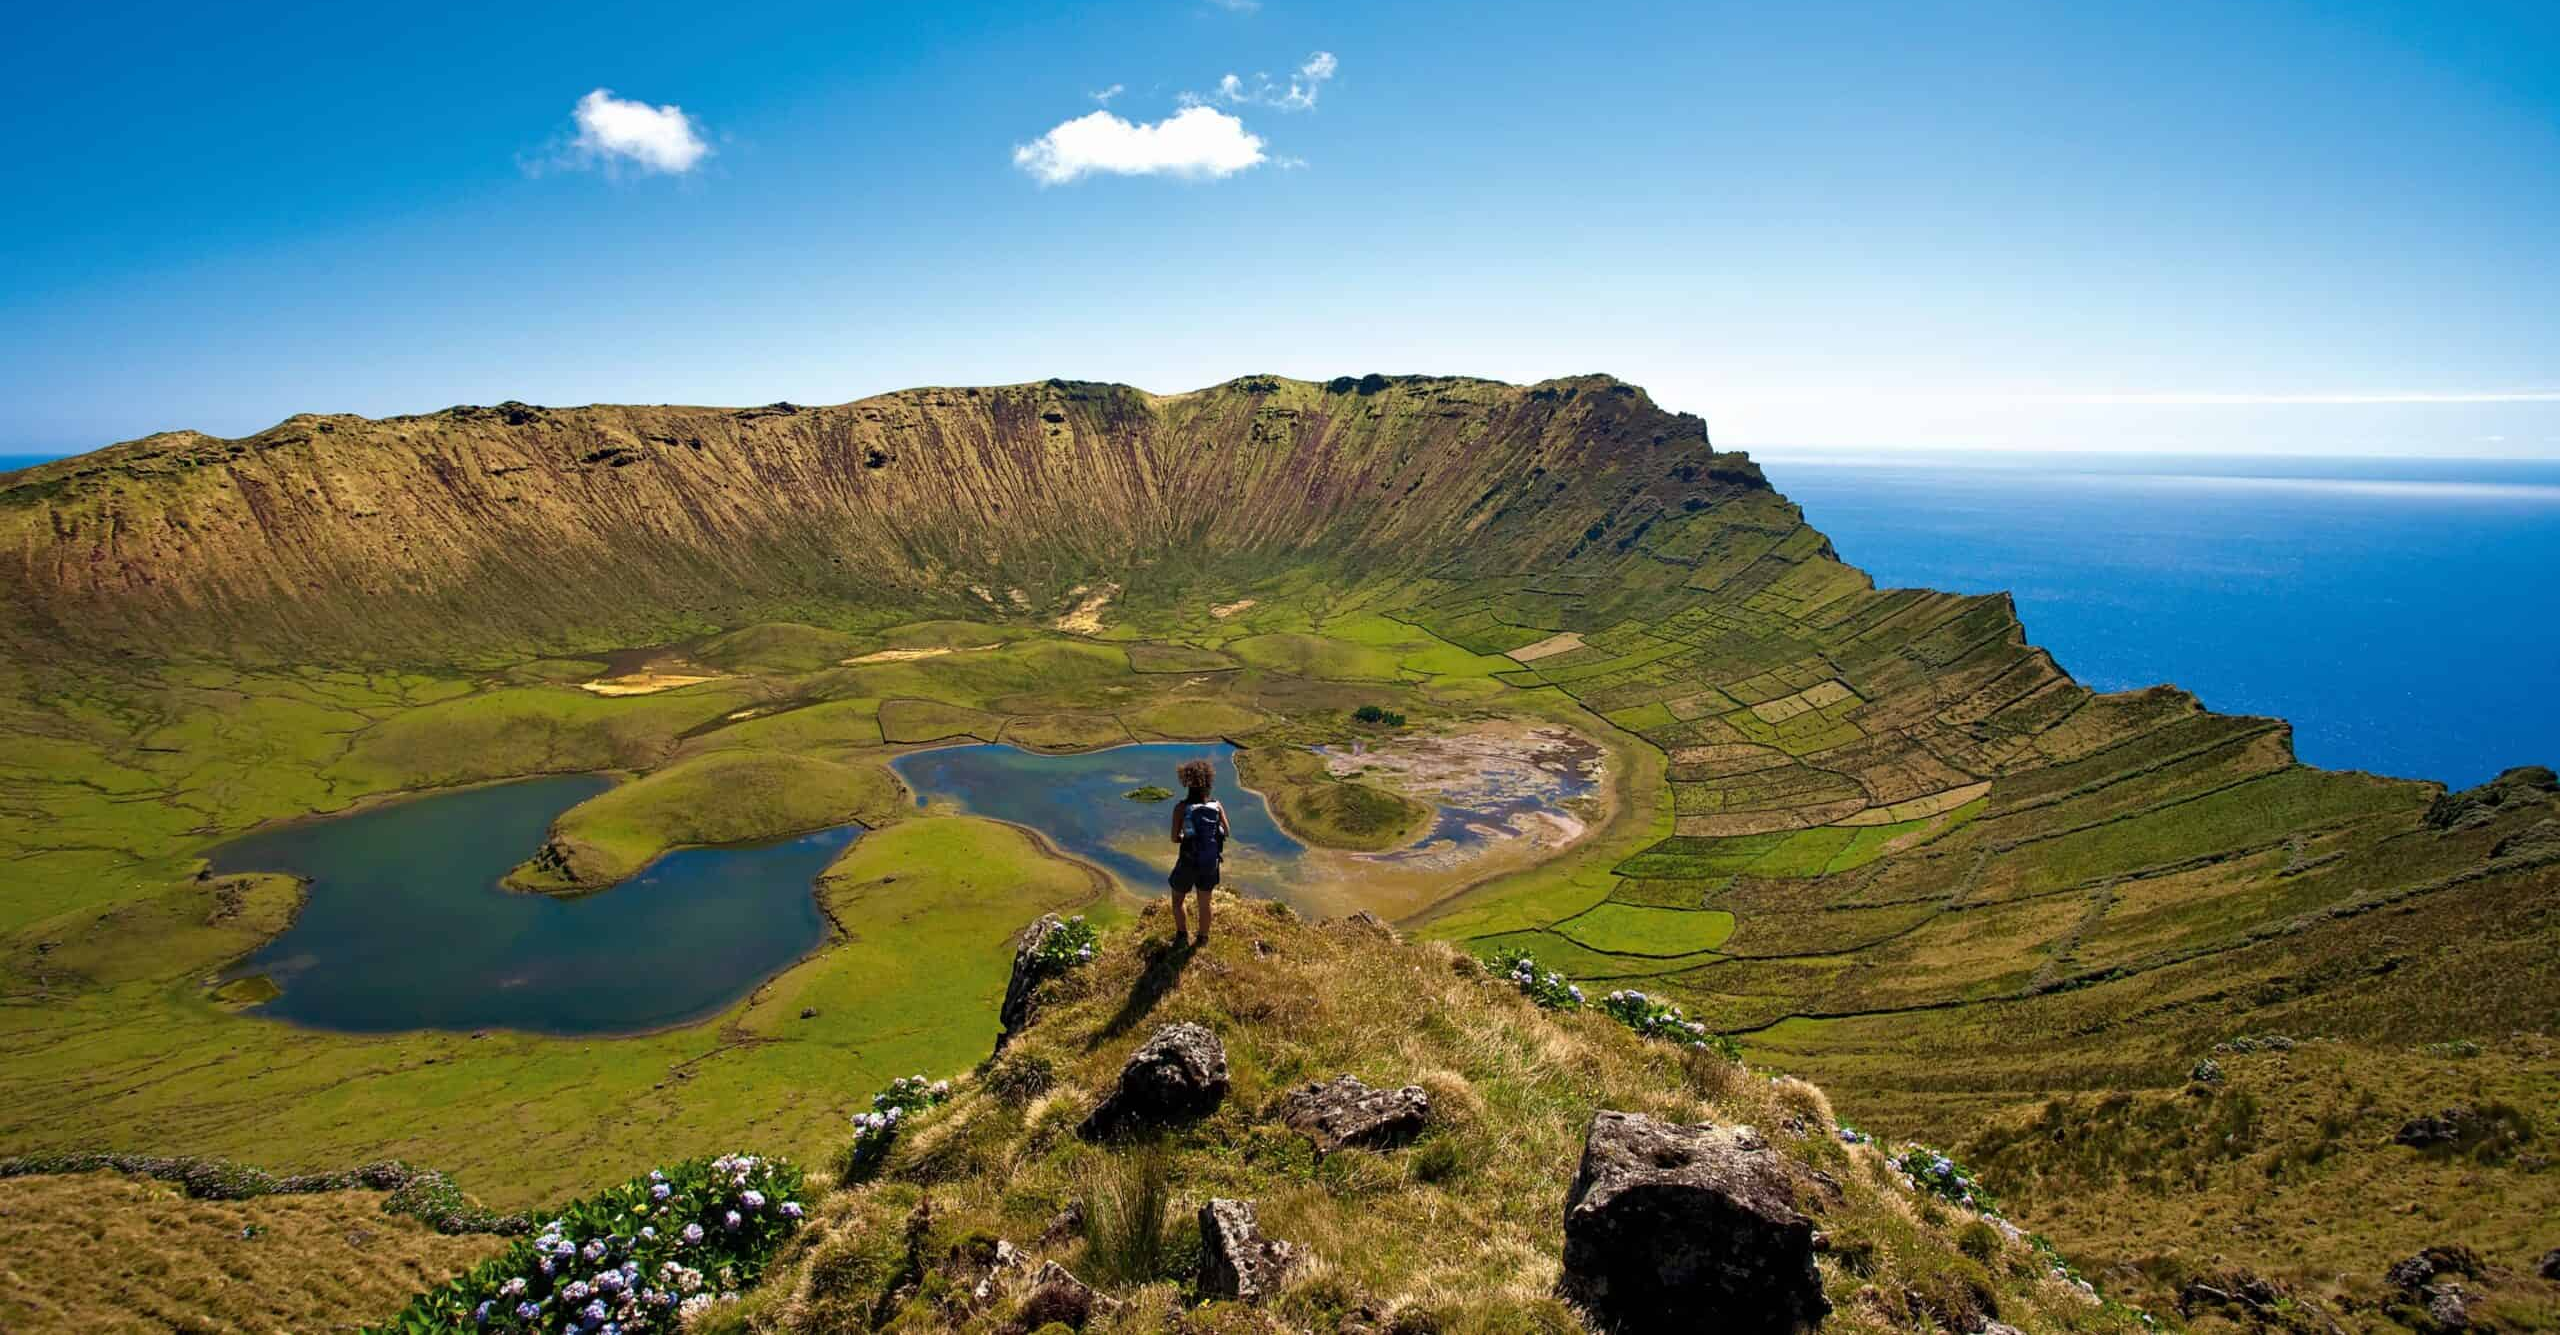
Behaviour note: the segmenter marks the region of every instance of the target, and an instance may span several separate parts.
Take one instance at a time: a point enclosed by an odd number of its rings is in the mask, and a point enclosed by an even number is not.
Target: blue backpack
[[[1197,866],[1216,866],[1221,859],[1225,835],[1222,822],[1222,808],[1213,800],[1189,805],[1184,818],[1183,856]]]

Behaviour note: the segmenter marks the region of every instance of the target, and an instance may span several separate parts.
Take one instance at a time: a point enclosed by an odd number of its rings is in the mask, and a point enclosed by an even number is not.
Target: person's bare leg
[[[1184,893],[1178,890],[1172,893],[1172,913],[1176,928],[1173,940],[1177,944],[1182,943],[1188,934],[1188,927],[1183,907]]]
[[[1204,943],[1210,935],[1211,907],[1211,892],[1207,890],[1198,891],[1197,907],[1200,921],[1200,928],[1196,939]]]

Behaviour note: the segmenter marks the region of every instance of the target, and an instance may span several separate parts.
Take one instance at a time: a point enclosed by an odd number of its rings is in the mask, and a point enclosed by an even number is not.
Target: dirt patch
[[[1213,606],[1209,612],[1214,618],[1225,619],[1256,606],[1257,600],[1252,598],[1246,598],[1229,603]]]
[[[637,672],[615,677],[604,678],[579,684],[581,689],[606,698],[644,695],[725,679],[720,676],[676,673]]]
[[[998,648],[999,642],[984,645],[968,646],[942,646],[912,649],[886,649],[840,660],[842,665],[857,665],[886,662],[901,662],[932,658],[959,652],[976,652]]]
[[[1527,663],[1569,652],[1585,646],[1580,632],[1564,632],[1510,651],[1506,655],[1518,662]]]
[[[1093,589],[1081,585],[1069,591],[1069,596],[1082,598],[1077,605],[1054,623],[1058,629],[1076,634],[1098,635],[1105,629],[1100,615],[1120,590],[1118,585],[1108,584]]]
[[[1563,727],[1517,725],[1446,734],[1391,738],[1376,744],[1323,752],[1327,770],[1337,778],[1359,777],[1442,807],[1442,819],[1419,844],[1409,849],[1374,856],[1438,867],[1453,867],[1485,856],[1490,849],[1511,841],[1524,841],[1527,849],[1543,854],[1566,848],[1588,834],[1592,802],[1603,778],[1604,755],[1597,746]]]

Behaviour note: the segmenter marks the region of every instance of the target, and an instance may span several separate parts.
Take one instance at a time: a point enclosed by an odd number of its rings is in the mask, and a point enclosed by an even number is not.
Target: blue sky
[[[17,167],[0,240],[0,452],[66,452],[169,427],[242,434],[301,410],[407,413],[468,401],[833,402],[909,385],[1077,377],[1180,390],[1246,373],[1460,372],[1519,380],[1606,369],[1707,417],[1723,442],[1754,447],[1969,446],[2560,455],[2560,5],[2522,4],[1365,4],[1168,0],[1066,7],[847,4],[56,6],[20,19],[0,54],[0,135]]]

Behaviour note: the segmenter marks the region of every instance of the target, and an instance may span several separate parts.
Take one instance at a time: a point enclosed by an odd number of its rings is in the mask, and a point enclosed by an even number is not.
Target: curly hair
[[[1187,788],[1197,792],[1205,792],[1212,787],[1214,780],[1214,768],[1207,759],[1193,759],[1182,762],[1177,771],[1177,780]]]

